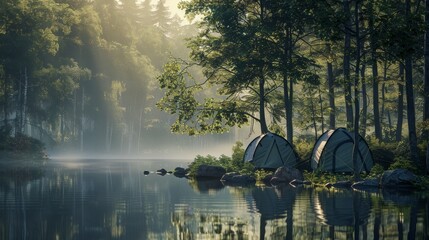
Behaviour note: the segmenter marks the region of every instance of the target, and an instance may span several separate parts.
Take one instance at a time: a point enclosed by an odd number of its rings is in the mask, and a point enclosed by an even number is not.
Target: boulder
[[[267,185],[270,185],[271,184],[271,180],[273,176],[273,174],[269,174],[265,176],[262,180],[263,183]]]
[[[160,175],[164,175],[168,172],[163,168],[156,171],[156,173]]]
[[[293,180],[299,180],[303,181],[304,180],[304,176],[303,175],[298,169],[286,167],[284,166],[279,168],[278,168],[271,179],[271,183],[273,184],[282,183],[289,183]]]
[[[227,185],[245,185],[252,184],[256,182],[256,180],[254,177],[247,175],[239,175],[241,174],[234,172],[230,172],[232,173],[227,173],[222,176],[221,181]]]
[[[368,190],[375,189],[379,188],[379,180],[377,179],[368,179],[366,180],[360,181],[353,184],[352,187],[353,189],[362,190]]]
[[[174,173],[174,176],[181,178],[181,177],[185,177],[187,173],[186,171],[187,170],[181,167],[176,167],[174,170],[173,175]]]
[[[403,169],[396,169],[394,170],[390,170],[386,171],[382,174],[380,183],[381,187],[385,187],[390,188],[388,187],[397,188],[413,188],[417,182],[418,180],[416,176],[411,172],[409,170]]]
[[[195,176],[197,178],[208,178],[221,179],[222,177],[226,172],[226,171],[223,167],[219,166],[203,165],[205,164],[201,165],[200,165],[197,170]]]

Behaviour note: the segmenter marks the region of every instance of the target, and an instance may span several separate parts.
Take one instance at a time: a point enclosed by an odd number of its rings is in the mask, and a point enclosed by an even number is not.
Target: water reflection
[[[362,191],[316,189],[305,187],[294,188],[288,185],[270,186],[240,187],[224,186],[218,181],[201,181],[195,182],[169,175],[161,176],[153,174],[146,176],[142,173],[145,168],[151,170],[166,166],[166,162],[112,161],[108,162],[92,161],[76,163],[50,163],[43,175],[24,181],[16,177],[0,177],[0,239],[256,239],[428,239],[428,228],[429,204],[428,195],[389,191],[360,192]],[[172,169],[178,164],[171,163]]]

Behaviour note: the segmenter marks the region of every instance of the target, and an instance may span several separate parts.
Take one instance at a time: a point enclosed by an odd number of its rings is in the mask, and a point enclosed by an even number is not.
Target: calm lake
[[[41,175],[33,179],[25,179],[16,174],[8,174],[15,177],[0,177],[0,239],[214,239],[429,239],[429,198],[427,193],[367,192],[340,190],[315,189],[307,187],[294,188],[288,185],[274,187],[258,186],[248,188],[225,186],[219,181],[204,181],[196,182],[170,175],[161,176],[151,172],[148,176],[143,175],[144,170],[154,171],[160,168],[171,170],[178,166],[186,167],[190,160],[121,160],[87,159],[79,160],[55,159],[47,162]]]

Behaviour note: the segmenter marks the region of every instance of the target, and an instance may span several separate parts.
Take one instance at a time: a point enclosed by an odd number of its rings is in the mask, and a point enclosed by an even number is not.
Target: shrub
[[[254,172],[254,176],[257,181],[261,181],[266,177],[271,174],[273,173],[270,171],[265,170],[261,169],[259,169]]]
[[[419,168],[415,163],[411,162],[408,158],[401,156],[397,157],[396,156],[394,163],[390,165],[389,170],[398,169],[405,169],[410,171],[416,174],[419,173]]]
[[[296,153],[297,154],[299,159],[297,164],[297,168],[300,170],[306,170],[310,171],[311,170],[310,161],[314,143],[309,140],[301,138],[296,141],[294,145]]]
[[[209,155],[205,156],[197,155],[192,163],[190,163],[189,168],[189,173],[191,176],[195,176],[198,168],[201,165],[208,165],[217,166],[221,166],[220,162],[216,159],[216,157]]]
[[[372,177],[377,177],[383,173],[384,171],[384,170],[383,166],[379,164],[375,164],[372,168],[368,176],[369,177],[374,178]]]
[[[251,174],[253,171],[253,165],[249,163],[243,161],[244,151],[242,142],[238,142],[232,147],[233,152],[231,157],[222,154],[219,158],[209,155],[205,156],[197,155],[192,163],[189,165],[190,175],[194,176],[199,166],[205,164],[205,165],[220,166],[226,169],[227,172],[238,172],[242,174]]]

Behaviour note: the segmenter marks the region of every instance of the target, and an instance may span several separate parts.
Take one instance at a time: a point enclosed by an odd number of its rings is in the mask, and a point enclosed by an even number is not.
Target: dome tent
[[[247,147],[244,153],[244,161],[252,163],[257,169],[277,169],[278,167],[285,166],[291,167],[296,165],[297,159],[296,155],[290,143],[284,138],[276,134],[272,133],[267,133],[262,135],[255,138]]]
[[[311,166],[313,170],[319,170],[327,172],[339,172],[350,173],[354,172],[353,165],[353,160],[352,158],[354,141],[352,133],[343,128],[339,128],[335,130],[329,130],[320,136],[313,149],[311,160]],[[358,167],[359,172],[369,172],[373,165],[373,160],[371,152],[365,140],[359,135],[359,140]]]

